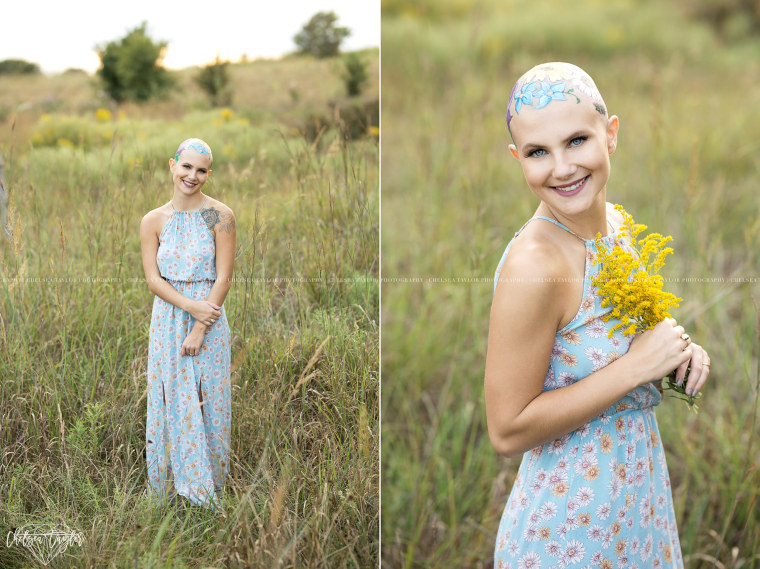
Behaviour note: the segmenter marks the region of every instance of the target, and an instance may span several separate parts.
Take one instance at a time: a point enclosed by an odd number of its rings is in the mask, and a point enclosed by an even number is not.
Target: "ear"
[[[519,154],[517,148],[515,144],[509,144],[509,149],[511,153],[514,158],[519,160]]]
[[[169,162],[170,170],[171,171],[175,165],[176,164],[173,158],[170,158]]]
[[[619,126],[619,121],[618,116],[614,115],[609,118],[607,128],[607,133],[608,153],[610,154],[614,153],[617,145],[617,137]]]

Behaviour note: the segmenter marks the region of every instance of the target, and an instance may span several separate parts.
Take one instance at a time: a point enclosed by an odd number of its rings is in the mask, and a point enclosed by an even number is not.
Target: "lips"
[[[554,191],[561,195],[567,197],[575,195],[581,191],[585,186],[586,183],[590,176],[590,175],[569,184],[562,185],[556,186],[551,186]]]
[[[193,188],[198,184],[196,183],[191,183],[184,180],[182,181],[186,188]]]

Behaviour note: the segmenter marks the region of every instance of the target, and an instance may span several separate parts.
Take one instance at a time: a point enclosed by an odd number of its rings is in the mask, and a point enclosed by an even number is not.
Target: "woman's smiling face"
[[[511,129],[515,144],[510,145],[510,151],[520,161],[525,178],[532,192],[553,210],[561,211],[566,215],[573,215],[589,209],[599,199],[606,200],[606,184],[610,174],[610,163],[609,156],[615,149],[617,141],[618,119],[614,116],[608,119],[587,103],[581,105],[574,100],[556,101],[540,109],[525,106],[512,120]]]
[[[174,186],[176,190],[187,195],[192,195],[199,191],[206,181],[211,171],[211,161],[208,155],[199,153],[192,149],[187,149],[182,151],[177,161],[170,159],[170,169],[172,173]]]

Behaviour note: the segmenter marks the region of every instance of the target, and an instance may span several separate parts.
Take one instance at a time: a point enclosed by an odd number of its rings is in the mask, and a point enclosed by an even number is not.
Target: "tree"
[[[355,51],[346,55],[343,60],[344,66],[344,70],[342,75],[348,96],[355,96],[359,95],[368,78],[367,69],[367,65]]]
[[[97,75],[103,83],[105,89],[116,102],[131,100],[142,102],[163,95],[173,84],[172,76],[160,64],[167,42],[154,42],[146,33],[146,21],[142,25],[132,30],[121,40],[108,43],[105,47],[96,47],[102,66],[97,70]]]
[[[40,74],[40,69],[38,64],[25,61],[26,60],[12,59],[7,59],[0,62],[0,75],[11,74]]]
[[[338,18],[334,12],[318,12],[305,24],[300,32],[294,36],[294,41],[299,49],[299,53],[310,54],[321,59],[338,55],[342,40],[350,35],[350,29],[335,26]]]
[[[207,93],[213,106],[223,106],[231,104],[230,78],[228,68],[229,62],[223,61],[217,56],[215,63],[204,66],[199,72],[195,78],[195,82]]]

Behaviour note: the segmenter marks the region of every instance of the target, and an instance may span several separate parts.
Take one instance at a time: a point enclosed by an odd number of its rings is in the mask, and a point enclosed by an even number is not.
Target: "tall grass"
[[[667,398],[657,411],[670,471],[677,518],[687,568],[760,566],[760,476],[758,468],[758,323],[753,301],[760,297],[756,248],[760,233],[755,132],[760,125],[760,112],[749,94],[757,83],[759,43],[720,47],[709,31],[681,16],[675,4],[588,1],[532,3],[485,1],[410,2],[393,0],[383,3],[382,131],[383,135],[382,284],[382,567],[492,567],[496,529],[520,460],[498,458],[487,438],[482,387],[493,272],[506,243],[538,206],[509,151],[504,112],[512,82],[529,67],[542,61],[574,61],[596,79],[611,112],[620,116],[621,128],[607,196],[653,230],[673,234],[675,254],[666,267],[667,288],[685,299],[676,316],[712,356],[712,375],[699,416],[691,416],[681,403]]]
[[[273,110],[252,121],[235,109],[195,111],[161,120],[149,112],[96,124],[93,112],[51,114],[26,131],[31,144],[16,139],[17,148],[3,145],[14,234],[0,243],[0,524],[5,532],[32,522],[61,522],[83,533],[84,544],[72,546],[53,563],[62,567],[365,567],[378,564],[379,357],[378,226],[378,144],[370,136],[349,142],[333,128],[323,133],[320,143],[308,142]],[[232,431],[231,466],[220,516],[198,508],[160,507],[146,498],[145,433],[147,345],[152,296],[143,281],[138,230],[142,215],[172,198],[168,161],[179,141],[189,136],[203,137],[215,149],[214,173],[203,191],[229,205],[236,213],[238,241],[234,282],[225,304],[232,331]],[[0,567],[28,567],[32,558],[22,547],[0,547]],[[80,132],[97,134],[86,143]]]

